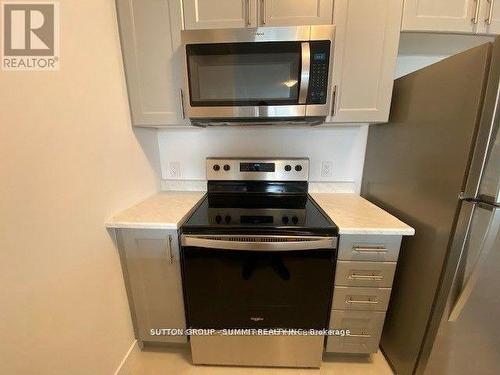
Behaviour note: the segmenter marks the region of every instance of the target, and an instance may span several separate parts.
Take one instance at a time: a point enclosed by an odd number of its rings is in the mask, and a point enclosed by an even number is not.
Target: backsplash
[[[233,157],[310,157],[310,191],[359,192],[363,168],[368,125],[354,125],[353,126],[300,128],[283,128],[279,127],[263,128],[222,127],[201,129],[195,128],[166,130],[158,132],[163,190],[201,190],[205,185],[205,158],[210,156]]]

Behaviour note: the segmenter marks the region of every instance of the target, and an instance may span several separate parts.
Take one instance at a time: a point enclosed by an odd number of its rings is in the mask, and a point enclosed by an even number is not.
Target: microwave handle
[[[308,91],[309,87],[310,73],[310,46],[309,42],[301,42],[301,63],[300,82],[299,99],[298,104],[306,104]]]

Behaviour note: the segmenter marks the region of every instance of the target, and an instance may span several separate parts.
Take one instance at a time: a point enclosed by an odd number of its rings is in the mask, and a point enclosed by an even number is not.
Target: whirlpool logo
[[[2,70],[59,70],[59,3],[53,2],[2,1],[3,36]]]
[[[249,319],[255,322],[259,322],[264,320],[264,318],[262,317],[252,317]]]

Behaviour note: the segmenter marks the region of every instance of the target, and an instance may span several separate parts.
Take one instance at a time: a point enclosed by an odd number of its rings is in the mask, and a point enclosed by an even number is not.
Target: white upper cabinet
[[[333,73],[331,77],[335,91],[335,97],[327,123],[371,123],[388,121],[401,24],[403,0],[197,0],[116,0],[127,84],[133,124],[137,126],[151,126],[155,127],[184,126],[190,122],[184,117],[182,88],[184,87],[183,54],[180,37],[181,29],[204,29],[267,26],[287,26],[315,24],[336,24],[336,34],[333,53]],[[493,21],[499,18],[496,12]],[[491,28],[497,24],[492,22]]]
[[[500,34],[500,0],[405,0],[402,27],[402,31],[413,31],[446,32],[468,34],[476,34],[495,35]]]
[[[184,15],[185,29],[203,29],[226,28],[255,27],[257,25],[256,18],[256,0],[183,0]]]
[[[316,24],[332,24],[333,0],[260,0],[259,8],[260,20],[260,25],[271,26],[315,25]]]
[[[322,24],[331,24],[334,0],[183,0],[185,29],[192,29],[237,28],[242,27],[271,26],[288,26]]]
[[[336,34],[334,55],[333,84],[335,91],[335,98],[333,102],[332,115],[326,122],[344,123],[349,122],[386,122],[389,115],[399,41],[403,0],[335,0],[334,23],[336,27]]]
[[[117,0],[117,5],[123,57],[133,124],[137,126],[154,126],[158,127],[183,124],[183,115],[180,91],[183,74],[180,61],[180,32],[181,26],[180,7],[175,8],[175,2],[164,0]]]
[[[477,31],[479,34],[500,35],[500,0],[481,0],[481,5],[479,14],[479,18],[477,26]]]
[[[402,27],[402,31],[435,31],[465,33],[474,33],[476,24],[479,20],[479,10],[480,0],[405,0]]]

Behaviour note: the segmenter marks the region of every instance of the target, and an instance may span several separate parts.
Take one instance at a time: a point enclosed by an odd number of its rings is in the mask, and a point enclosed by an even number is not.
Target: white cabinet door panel
[[[256,0],[183,0],[185,27],[187,29],[203,29],[226,28],[235,28],[256,26]]]
[[[178,240],[177,231],[130,229],[122,229],[120,233],[120,251],[128,291],[136,335],[139,340],[144,341],[167,342],[187,342],[186,336],[151,335],[150,330],[155,329],[185,329],[185,321]]]
[[[334,0],[261,0],[259,5],[261,25],[270,26],[287,26],[301,25],[332,24],[333,5]]]
[[[333,85],[336,89],[336,97],[333,103],[332,116],[327,118],[327,122],[343,123],[350,122],[366,123],[386,122],[389,115],[400,32],[402,8],[402,0],[336,0],[334,14],[334,23],[336,27],[336,35],[334,53]]]
[[[133,124],[137,126],[154,126],[177,125],[183,123],[180,93],[182,71],[179,56],[181,19],[180,18],[180,8],[176,9],[172,3],[167,0],[117,0],[117,6],[123,56]]]
[[[473,19],[478,15],[476,22],[480,23],[479,14],[476,10],[479,10],[480,1],[484,2],[485,0],[405,0],[402,27],[402,31],[425,31],[470,33],[474,33],[476,24]]]
[[[478,34],[496,35],[500,35],[500,0],[481,0],[481,7],[477,30]]]

